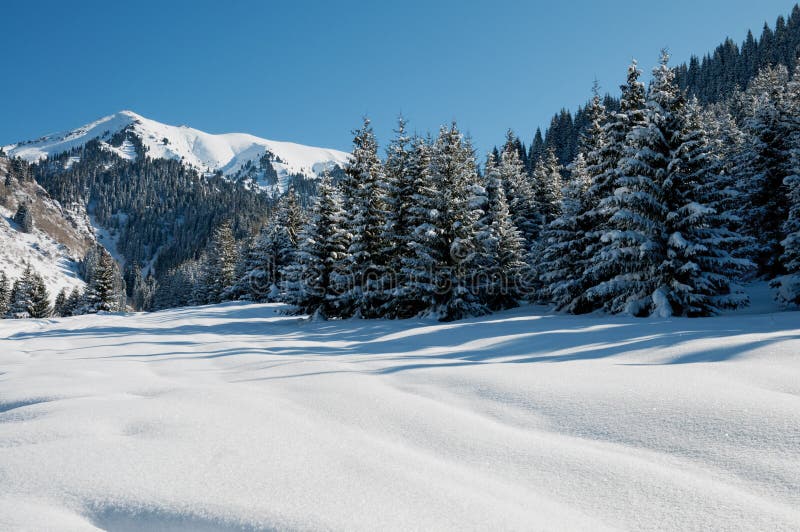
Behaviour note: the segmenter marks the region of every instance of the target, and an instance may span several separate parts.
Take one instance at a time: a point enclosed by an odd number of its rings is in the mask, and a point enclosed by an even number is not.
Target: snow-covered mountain
[[[75,287],[80,288],[85,284],[78,274],[78,263],[88,249],[96,243],[96,235],[83,208],[79,204],[63,207],[31,178],[20,180],[11,175],[7,158],[0,158],[0,270],[6,274],[11,282],[20,276],[28,265],[43,277],[52,299],[62,287],[68,291]],[[25,203],[32,213],[33,227],[26,232],[12,220],[18,205]]]
[[[280,181],[291,175],[299,175],[309,178],[318,177],[324,169],[344,165],[349,154],[337,150],[307,146],[294,143],[269,140],[243,133],[211,134],[186,126],[171,126],[147,118],[127,110],[100,119],[73,130],[48,135],[35,140],[21,142],[2,147],[9,156],[16,156],[32,162],[79,147],[94,139],[98,139],[106,147],[127,159],[136,158],[136,149],[127,135],[118,135],[122,131],[131,133],[141,141],[149,157],[183,160],[186,164],[204,172],[220,172],[229,176],[235,175],[247,167],[257,167],[266,154]],[[122,142],[114,142],[115,137]]]

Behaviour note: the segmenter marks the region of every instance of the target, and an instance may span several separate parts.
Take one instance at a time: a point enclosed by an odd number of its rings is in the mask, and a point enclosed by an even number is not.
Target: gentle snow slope
[[[277,315],[275,306],[233,304],[130,316],[92,316],[46,321],[4,321],[0,328],[0,530],[120,530],[329,529],[350,530],[604,530],[800,530],[800,313],[663,320],[543,316],[528,308],[491,317],[448,324],[419,321],[303,322]]]
[[[343,166],[349,154],[335,150],[269,140],[242,133],[211,134],[185,126],[171,126],[146,118],[131,111],[122,111],[70,131],[49,135],[36,140],[9,145],[3,147],[7,154],[34,161],[81,146],[93,139],[109,140],[113,134],[130,126],[148,149],[148,157],[177,159],[203,171],[221,170],[226,174],[234,173],[249,161],[258,161],[268,150],[282,160],[273,164],[280,178],[294,173],[310,177],[319,176],[324,169],[336,165]],[[111,148],[123,157],[130,158],[136,155],[127,141],[119,148]]]

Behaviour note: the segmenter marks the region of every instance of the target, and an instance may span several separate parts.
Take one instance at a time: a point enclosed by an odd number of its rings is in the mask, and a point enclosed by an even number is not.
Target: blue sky
[[[627,64],[635,56],[646,70],[656,62],[661,47],[668,47],[676,63],[710,50],[728,36],[740,42],[750,27],[757,37],[764,22],[789,13],[794,1],[765,0],[675,0],[668,3],[645,1],[503,2],[407,0],[393,2],[141,1],[131,2],[15,2],[2,5],[0,37],[4,73],[0,87],[0,145],[70,128],[126,108],[169,124],[186,124],[214,133],[241,131],[269,138],[349,150],[351,133],[365,114],[372,118],[381,142],[386,142],[400,112],[418,132],[436,131],[439,125],[456,119],[482,153],[502,140],[506,129],[512,127],[527,143],[537,126],[545,126],[560,107],[574,108],[588,99],[594,77],[612,94],[623,80]]]

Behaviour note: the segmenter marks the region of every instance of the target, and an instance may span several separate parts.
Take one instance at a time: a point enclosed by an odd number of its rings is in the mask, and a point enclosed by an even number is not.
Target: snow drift
[[[307,322],[279,315],[274,305],[228,304],[128,316],[112,315],[0,323],[0,525],[1,529],[222,530],[286,529],[397,530],[419,529],[566,530],[798,530],[800,517],[800,313],[736,315],[704,319],[645,320],[541,315],[531,308],[455,323],[371,321]]]

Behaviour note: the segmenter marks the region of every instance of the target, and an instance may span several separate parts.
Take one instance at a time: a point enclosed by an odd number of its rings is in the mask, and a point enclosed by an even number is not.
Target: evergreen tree
[[[543,232],[542,241],[542,253],[538,263],[538,276],[542,284],[542,291],[539,295],[540,300],[554,303],[557,309],[567,308],[574,311],[571,305],[582,293],[583,287],[581,281],[586,260],[587,244],[586,232],[580,223],[579,217],[585,208],[584,199],[590,184],[590,177],[584,155],[580,152],[570,168],[570,177],[563,191],[559,217],[550,222]]]
[[[780,277],[772,284],[778,288],[778,299],[784,302],[793,304],[800,305],[800,176],[795,174],[785,178],[785,184],[789,190],[790,209],[788,218],[784,225],[784,231],[787,235],[781,243],[783,251],[781,258],[786,270],[786,274]]]
[[[399,288],[406,283],[403,273],[404,260],[409,250],[408,246],[412,235],[412,213],[415,189],[415,179],[411,163],[413,152],[412,139],[406,134],[406,121],[401,117],[394,138],[387,148],[387,155],[384,168],[386,187],[386,220],[381,238],[385,248],[382,253],[386,258],[387,266],[382,278],[378,280],[379,287],[385,294],[385,303],[378,313],[392,319],[403,315],[405,311],[402,307]]]
[[[158,289],[158,282],[152,272],[149,272],[147,277],[145,279],[144,286],[142,292],[142,310],[149,311],[153,310],[155,299]]]
[[[5,318],[9,308],[9,302],[11,289],[8,278],[4,272],[0,271],[0,319]]]
[[[401,318],[409,318],[431,310],[436,306],[438,289],[436,273],[437,265],[442,261],[439,240],[438,218],[440,213],[437,209],[440,192],[431,177],[431,141],[421,138],[415,138],[409,158],[409,172],[412,178],[411,203],[409,207],[408,218],[409,236],[402,254],[401,281],[393,299],[395,303],[394,316]]]
[[[524,239],[512,222],[500,173],[494,156],[490,155],[486,164],[484,182],[485,195],[482,207],[483,215],[479,221],[477,237],[479,246],[477,264],[476,279],[472,284],[478,288],[481,301],[492,311],[518,307],[518,301],[526,296],[523,276],[527,266],[524,260]]]
[[[229,222],[224,222],[214,230],[207,251],[205,265],[205,272],[202,289],[205,293],[203,299],[205,303],[218,303],[229,298],[229,290],[233,287],[236,280],[235,275],[237,260],[237,250],[232,228]]]
[[[670,306],[671,314],[693,317],[711,315],[724,308],[735,308],[747,303],[747,297],[736,289],[732,279],[752,265],[748,260],[735,258],[727,251],[743,245],[743,239],[729,227],[725,213],[719,213],[705,201],[711,193],[714,198],[723,187],[728,178],[719,174],[712,160],[713,154],[702,119],[702,112],[697,101],[691,101],[685,108],[681,117],[682,125],[676,136],[676,149],[668,169],[670,173],[663,184],[664,200],[669,210],[663,223],[666,242],[666,257],[656,270]]]
[[[52,310],[50,303],[49,294],[43,279],[38,273],[34,272],[31,277],[30,292],[30,304],[28,309],[28,313],[31,318],[46,318],[51,316]]]
[[[125,284],[128,289],[128,301],[134,309],[140,311],[145,309],[145,288],[143,279],[141,269],[137,263],[132,264],[128,263],[126,267]]]
[[[517,147],[518,140],[512,131],[508,130],[505,144],[496,168],[506,196],[512,221],[520,232],[525,242],[525,249],[529,250],[538,237],[541,229],[541,214],[538,208],[536,194],[531,180],[519,155]]]
[[[67,297],[66,288],[62,288],[57,295],[54,303],[52,315],[56,317],[61,317],[66,316],[65,309],[67,301]]]
[[[562,182],[561,167],[553,149],[548,149],[535,168],[533,174],[533,184],[537,210],[540,217],[539,224],[540,228],[551,222],[559,216],[560,212]]]
[[[790,145],[789,159],[786,170],[788,174],[783,181],[785,189],[787,208],[788,213],[782,228],[784,237],[780,243],[782,252],[780,259],[785,274],[777,278],[772,284],[778,288],[777,299],[785,303],[800,305],[800,128],[795,123],[788,140]],[[787,105],[790,115],[800,121],[800,63],[787,90]],[[798,22],[800,25],[800,12],[798,12]]]
[[[239,276],[237,291],[240,298],[255,301],[276,301],[279,297],[283,271],[293,261],[299,237],[306,217],[299,205],[294,189],[290,188],[278,203],[274,211],[241,258],[243,275]]]
[[[34,228],[33,216],[31,212],[30,207],[27,203],[21,201],[13,218],[14,222],[19,225],[23,232],[27,233],[31,233]]]
[[[552,268],[545,264],[544,271],[552,269],[557,272],[552,276],[544,276],[543,281],[549,292],[548,301],[555,304],[557,309],[580,314],[594,309],[592,302],[585,296],[586,290],[596,282],[590,270],[594,255],[601,246],[601,228],[608,224],[607,213],[599,209],[601,200],[613,193],[613,186],[622,146],[611,148],[608,135],[617,135],[624,141],[623,133],[629,116],[622,113],[611,123],[600,94],[599,85],[595,80],[591,103],[586,109],[587,124],[580,137],[579,154],[570,169],[570,178],[564,190],[561,216],[551,224],[556,233],[548,232],[545,262],[556,261]],[[629,96],[623,99],[627,110],[631,107],[630,96],[635,94],[638,81],[638,72],[634,68],[629,71],[629,85],[622,91]],[[568,253],[566,258],[559,256],[559,248]]]
[[[439,136],[433,146],[431,154],[431,180],[438,192],[437,200],[434,204],[436,214],[431,221],[435,239],[432,255],[434,259],[434,284],[437,288],[434,307],[427,310],[446,321],[484,314],[488,310],[480,302],[476,294],[477,288],[471,285],[477,257],[477,222],[480,211],[473,209],[473,188],[478,179],[471,143],[464,139],[454,122],[450,127],[441,128]]]
[[[9,302],[6,317],[16,319],[30,318],[31,296],[33,286],[33,272],[29,263],[21,275],[13,284],[9,299]]]
[[[747,229],[756,244],[755,258],[760,273],[771,277],[782,273],[783,269],[780,259],[781,251],[780,242],[783,238],[783,225],[788,216],[787,191],[783,181],[792,174],[791,156],[793,132],[797,130],[796,117],[790,112],[787,100],[786,87],[788,83],[788,75],[785,67],[765,68],[754,80],[748,90],[751,112],[745,123],[746,140],[744,150],[740,159],[741,165],[739,176],[742,182],[742,188],[748,192],[747,199],[742,206],[741,217],[748,221]]]
[[[334,277],[343,266],[347,256],[348,236],[343,228],[345,218],[339,193],[333,185],[327,172],[318,185],[318,196],[312,210],[309,222],[301,233],[297,251],[293,262],[285,267],[283,274],[282,289],[282,299],[294,307],[294,312],[324,319],[341,316],[340,300]]]
[[[596,149],[587,152],[587,170],[590,174],[591,180],[587,194],[587,207],[579,216],[580,224],[588,230],[587,261],[580,283],[585,292],[566,307],[573,312],[587,312],[608,306],[615,293],[613,279],[623,272],[619,254],[613,247],[612,239],[617,221],[615,217],[619,207],[615,193],[622,175],[622,162],[626,154],[628,139],[632,131],[645,125],[645,88],[640,80],[641,72],[635,59],[628,68],[626,84],[621,86],[620,111],[612,114],[602,128],[603,137],[596,137]]]
[[[81,310],[83,299],[83,295],[79,289],[76,286],[70,293],[66,300],[66,302],[62,311],[62,316],[75,316],[81,314]]]
[[[617,263],[617,275],[601,286],[608,296],[606,308],[613,312],[624,312],[635,315],[659,314],[672,315],[665,287],[658,275],[658,269],[666,254],[665,222],[669,209],[666,198],[665,184],[672,178],[670,165],[673,151],[677,148],[683,97],[674,83],[674,74],[667,64],[668,55],[663,52],[660,64],[653,70],[653,81],[648,92],[643,125],[635,126],[628,135],[626,154],[621,163],[621,173],[614,196],[605,199],[615,210],[611,220],[611,230],[603,237],[609,242],[603,252]]]
[[[389,295],[380,285],[380,281],[385,275],[388,258],[386,254],[387,245],[383,240],[387,213],[385,184],[383,168],[377,152],[377,143],[369,120],[365,119],[361,128],[355,131],[354,146],[351,158],[345,170],[348,178],[342,182],[348,217],[347,229],[350,234],[350,243],[347,253],[347,261],[344,274],[337,277],[339,296],[338,307],[346,318],[353,315],[366,318],[379,317]]]
[[[93,261],[92,271],[84,296],[85,313],[92,313],[103,311],[110,312],[124,310],[125,304],[125,294],[124,283],[118,267],[108,251],[101,247],[97,247],[96,261]]]

